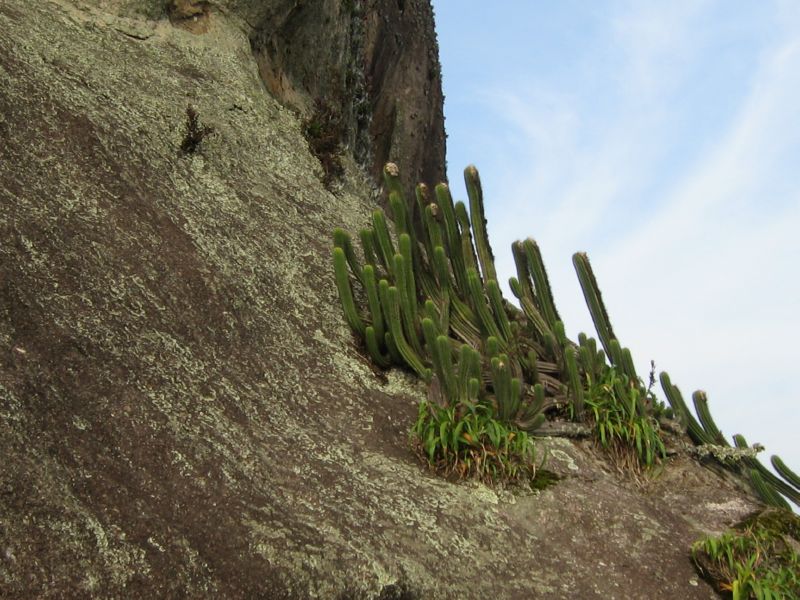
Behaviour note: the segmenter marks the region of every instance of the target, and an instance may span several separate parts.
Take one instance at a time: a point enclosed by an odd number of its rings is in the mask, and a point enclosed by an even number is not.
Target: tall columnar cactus
[[[788,467],[779,456],[773,455],[771,458],[771,462],[774,468],[786,482],[795,488],[800,493],[800,476]]]
[[[730,446],[727,442],[711,416],[708,406],[708,401],[706,393],[702,389],[694,392],[692,397],[696,412],[704,430],[707,434],[713,440],[712,443],[724,446]]]
[[[333,252],[336,284],[348,324],[357,334],[363,335],[365,331],[365,325],[361,318],[355,305],[347,267],[347,261],[344,250],[339,247],[334,247]]]
[[[778,508],[789,509],[788,503],[777,492],[772,485],[769,484],[758,469],[750,468],[748,472],[751,482],[758,495],[765,504]]]
[[[573,400],[572,405],[575,418],[579,420],[583,418],[584,403],[583,392],[583,384],[578,371],[578,367],[574,351],[568,349],[565,353],[565,362],[569,380],[569,387]]]
[[[684,424],[690,437],[695,444],[713,444],[714,440],[713,436],[709,434],[695,418],[687,406],[679,389],[672,383],[668,373],[662,372],[660,375],[660,380],[664,393],[678,420]]]
[[[616,339],[598,286],[587,255],[583,253],[575,253],[572,258],[584,296],[596,329],[607,355],[611,358],[611,341]]]
[[[494,258],[486,231],[486,220],[484,212],[483,195],[479,174],[475,166],[471,165],[464,170],[464,177],[469,198],[471,223],[482,275],[484,281],[492,280],[497,281],[497,277],[494,262]]]
[[[444,396],[455,405],[481,398],[495,406],[501,419],[528,431],[541,425],[540,413],[547,407],[545,390],[562,391],[553,381],[556,370],[548,356],[537,362],[541,344],[518,344],[521,334],[518,312],[508,308],[497,285],[493,256],[486,235],[480,181],[475,168],[465,170],[472,212],[470,217],[463,202],[453,203],[447,185],[436,186],[434,203],[426,186],[416,188],[416,223],[409,205],[403,197],[396,168],[388,164],[383,172],[394,224],[393,236],[382,211],[373,211],[372,226],[359,232],[364,250],[365,265],[359,264],[348,235],[339,229],[335,233],[335,267],[340,295],[350,327],[363,338],[369,355],[380,366],[397,364],[409,367],[425,380],[435,379]],[[490,359],[480,360],[490,338],[497,354],[504,352],[504,370],[493,372]],[[361,284],[368,304],[363,314],[355,307],[352,284]],[[524,386],[526,375],[532,379],[527,384],[545,383],[529,393]],[[459,354],[459,373],[454,372],[453,353]]]
[[[782,495],[800,507],[800,481],[794,473],[786,467],[778,457],[773,457],[773,465],[783,480],[770,472],[754,455],[740,454],[731,455],[729,451],[730,445],[722,434],[711,416],[706,393],[699,390],[693,393],[693,400],[699,421],[692,414],[677,387],[673,385],[667,373],[662,371],[660,378],[663,390],[677,418],[686,426],[689,436],[696,445],[722,449],[709,453],[714,457],[736,456],[735,460],[720,458],[722,466],[736,470],[740,470],[739,461],[744,468],[743,472],[751,481],[753,488],[764,502],[773,506],[788,507]],[[732,437],[737,450],[752,451],[743,435],[737,434]],[[783,469],[778,469],[779,464]]]
[[[781,494],[800,507],[800,491],[789,482],[783,480],[775,475],[770,471],[756,458],[744,457],[743,462],[751,470],[751,480],[759,493],[763,500],[769,504],[774,504],[770,500],[771,496],[762,494],[760,489],[760,485],[752,476],[752,472],[758,473],[759,477],[768,488],[775,494]],[[735,446],[741,449],[750,447],[742,434],[737,434],[733,436]]]

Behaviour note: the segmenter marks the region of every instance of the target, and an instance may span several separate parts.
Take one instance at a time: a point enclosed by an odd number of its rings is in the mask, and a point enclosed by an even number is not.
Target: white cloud
[[[800,465],[800,450],[796,443],[800,414],[796,409],[800,389],[798,385],[795,340],[800,339],[800,281],[796,276],[800,245],[800,183],[794,166],[781,158],[785,155],[797,156],[800,143],[800,41],[793,39],[766,53],[751,92],[729,130],[720,140],[714,153],[677,184],[647,225],[611,248],[595,254],[595,264],[604,272],[600,279],[619,325],[617,332],[641,360],[653,354],[687,392],[702,386],[709,390],[713,414],[728,433],[740,432],[767,445],[767,451],[780,453],[789,464]],[[625,285],[630,280],[647,283],[637,286]],[[775,181],[788,180],[790,185],[775,185]]]

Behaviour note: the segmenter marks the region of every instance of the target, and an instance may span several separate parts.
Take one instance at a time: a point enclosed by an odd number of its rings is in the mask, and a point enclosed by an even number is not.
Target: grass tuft
[[[635,473],[654,466],[666,456],[666,449],[661,438],[659,425],[651,410],[641,410],[650,401],[642,396],[646,395],[638,382],[631,384],[627,376],[617,372],[615,368],[607,368],[602,378],[587,389],[584,399],[585,405],[594,428],[597,441],[611,456],[617,465]]]
[[[735,529],[718,536],[709,536],[694,543],[691,550],[692,559],[699,573],[727,597],[736,600],[752,599],[761,600],[800,598],[800,561],[796,549],[800,539],[800,518],[785,509],[769,509],[737,525]]]
[[[537,469],[535,448],[533,438],[526,433],[496,420],[492,408],[482,403],[445,407],[424,400],[419,407],[418,417],[411,431],[412,442],[419,455],[433,470],[442,475],[459,479],[475,479],[491,485],[498,484],[528,483],[537,490],[552,482],[554,475]],[[537,481],[544,477],[547,481]]]

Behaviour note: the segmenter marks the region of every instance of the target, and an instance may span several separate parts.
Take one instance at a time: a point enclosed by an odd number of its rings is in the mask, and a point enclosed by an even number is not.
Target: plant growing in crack
[[[184,137],[181,144],[180,149],[183,154],[194,154],[199,150],[203,141],[215,131],[214,127],[202,124],[200,120],[198,112],[192,105],[188,105],[186,111],[186,129]]]

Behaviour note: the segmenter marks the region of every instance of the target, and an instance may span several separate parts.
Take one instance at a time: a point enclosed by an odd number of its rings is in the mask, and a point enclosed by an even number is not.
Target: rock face
[[[379,182],[382,167],[388,160],[404,165],[404,182],[409,189],[419,181],[440,181],[444,176],[445,144],[441,81],[432,10],[428,0],[325,0],[309,3],[298,0],[283,0],[270,2],[250,2],[248,22],[253,24],[251,43],[262,78],[271,94],[285,104],[307,113],[313,111],[315,100],[322,99],[343,114],[346,129],[344,139],[357,161]]]
[[[426,472],[409,449],[407,433],[425,389],[403,372],[376,373],[358,349],[341,316],[330,266],[330,231],[336,226],[357,230],[372,210],[368,183],[351,160],[343,188],[334,196],[322,186],[320,163],[308,153],[292,98],[339,93],[334,82],[302,74],[317,47],[296,60],[305,35],[300,26],[316,18],[307,4],[281,0],[173,3],[96,0],[89,2],[2,0],[0,9],[0,370],[0,598],[39,598],[486,598],[712,598],[712,589],[697,580],[686,555],[689,544],[704,532],[719,531],[756,508],[737,483],[677,454],[657,478],[640,485],[616,471],[589,442],[555,438],[540,442],[541,454],[563,479],[541,493],[517,494],[445,481]],[[339,28],[331,43],[345,56],[356,36],[364,50],[373,137],[373,161],[395,158],[430,179],[443,167],[443,156],[422,158],[422,143],[437,144],[441,111],[434,54],[421,63],[420,82],[402,93],[395,87],[416,72],[410,48],[436,48],[421,24],[431,8],[409,1],[358,6],[321,0],[317,5]],[[213,134],[204,137],[195,153],[181,153],[189,103]],[[264,78],[268,48],[278,48],[270,63],[287,83],[283,94]],[[393,112],[395,126],[388,138],[374,127]]]

